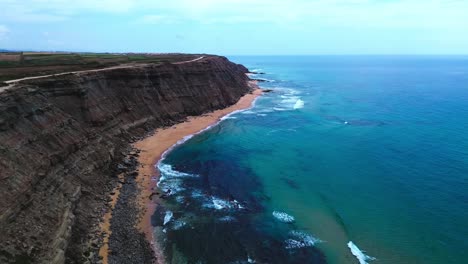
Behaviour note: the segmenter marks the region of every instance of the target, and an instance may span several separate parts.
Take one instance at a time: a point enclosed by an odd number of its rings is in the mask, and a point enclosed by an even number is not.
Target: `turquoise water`
[[[159,166],[164,177],[158,186],[168,194],[165,204],[153,217],[156,236],[162,240],[167,254],[173,263],[367,263],[465,263],[468,258],[468,116],[468,57],[303,56],[299,57],[276,56],[272,57],[233,57],[229,59],[262,73],[251,77],[271,80],[260,84],[264,88],[270,88],[274,91],[258,99],[252,109],[232,115],[216,126],[190,139],[170,152]]]

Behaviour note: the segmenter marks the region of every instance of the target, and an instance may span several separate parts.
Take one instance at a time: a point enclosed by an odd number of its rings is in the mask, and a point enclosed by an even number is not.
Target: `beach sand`
[[[252,92],[241,97],[237,103],[229,107],[211,112],[200,116],[190,117],[186,121],[167,128],[159,129],[152,135],[140,141],[136,142],[133,146],[141,151],[138,160],[140,164],[139,173],[137,180],[140,190],[140,194],[137,202],[139,203],[141,214],[138,229],[145,233],[148,240],[153,246],[157,258],[162,259],[158,250],[153,243],[151,221],[151,217],[158,202],[150,200],[159,177],[159,171],[155,169],[155,165],[161,158],[164,152],[170,148],[180,140],[187,136],[194,134],[220,121],[221,118],[235,111],[250,108],[256,98],[262,94],[262,90],[258,88],[256,82],[251,82]]]

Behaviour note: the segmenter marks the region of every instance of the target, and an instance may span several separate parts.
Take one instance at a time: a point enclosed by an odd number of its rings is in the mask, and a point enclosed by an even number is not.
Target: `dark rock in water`
[[[144,64],[109,70],[84,72],[22,81],[0,94],[0,263],[11,263],[20,258],[27,258],[32,263],[74,263],[97,262],[86,258],[89,254],[89,236],[96,237],[97,222],[107,209],[106,198],[119,180],[115,172],[135,171],[136,159],[128,142],[138,140],[149,130],[183,121],[188,116],[198,115],[230,106],[250,90],[246,67],[229,62],[225,57],[208,56],[201,62],[178,64]],[[114,248],[112,260],[121,263],[148,263],[145,258],[131,257],[147,251],[143,236],[136,235],[130,215],[138,215],[132,208],[135,184],[132,177],[127,177],[112,219],[112,228],[111,248]],[[127,242],[132,245],[126,247],[112,240]],[[130,253],[124,257],[120,251]],[[28,238],[34,235],[38,240]],[[130,153],[130,158],[123,160]],[[92,256],[97,256],[95,249]]]
[[[300,185],[298,184],[293,180],[289,178],[285,178],[283,177],[281,178],[280,178],[283,182],[287,184],[287,186],[288,186],[294,189],[300,189]]]
[[[381,126],[386,125],[386,123],[382,121],[368,120],[352,120],[347,122],[347,124],[354,126]]]

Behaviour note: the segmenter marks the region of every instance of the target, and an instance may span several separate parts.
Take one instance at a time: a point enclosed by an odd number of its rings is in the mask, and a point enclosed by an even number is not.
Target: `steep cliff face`
[[[233,104],[250,89],[245,67],[230,62],[222,57],[210,56],[198,61],[180,64],[144,65],[100,71],[64,75],[20,82],[14,87],[0,94],[0,262],[63,263],[70,247],[77,247],[79,252],[86,254],[82,249],[89,232],[101,216],[106,197],[116,179],[115,165],[122,157],[122,153],[134,136],[139,136],[152,129],[182,121],[186,116],[197,115]],[[75,254],[68,261],[78,261]]]

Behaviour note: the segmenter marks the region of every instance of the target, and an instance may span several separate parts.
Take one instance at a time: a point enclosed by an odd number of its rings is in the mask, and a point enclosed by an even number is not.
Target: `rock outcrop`
[[[243,95],[249,91],[246,67],[229,62],[225,57],[209,56],[199,61],[179,64],[139,65],[123,68],[50,77],[20,82],[10,89],[0,93],[0,263],[84,263],[92,250],[87,246],[92,237],[91,231],[98,223],[103,214],[109,193],[117,180],[117,164],[122,160],[131,141],[158,127],[170,125],[183,120],[186,116],[197,115],[234,104]]]

